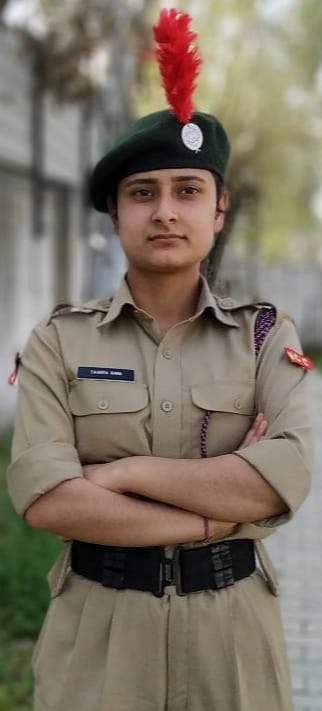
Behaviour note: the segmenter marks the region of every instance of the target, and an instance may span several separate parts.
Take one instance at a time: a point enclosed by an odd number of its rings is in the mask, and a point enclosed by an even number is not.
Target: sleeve
[[[41,495],[52,489],[65,480],[83,476],[81,465],[75,444],[73,421],[68,402],[68,382],[60,349],[55,325],[41,323],[33,331],[22,355],[22,361],[19,372],[18,400],[12,448],[12,459],[7,474],[9,492],[18,513],[24,514],[28,507]]]
[[[256,411],[264,413],[268,422],[268,428],[265,439],[233,453],[249,463],[274,488],[289,509],[283,514],[256,522],[256,526],[275,527],[289,520],[299,507],[309,490],[313,454],[312,433],[308,404],[306,373],[301,367],[290,362],[283,349],[286,345],[301,352],[300,343],[293,322],[286,316],[279,316],[276,325],[269,334],[262,348],[258,363],[256,383]]]

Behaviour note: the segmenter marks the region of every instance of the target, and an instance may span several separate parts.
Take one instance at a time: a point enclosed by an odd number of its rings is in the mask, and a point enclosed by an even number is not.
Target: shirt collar
[[[203,275],[201,275],[201,290],[197,307],[196,313],[193,318],[195,318],[199,316],[207,310],[219,321],[225,325],[235,327],[240,327],[229,311],[236,305],[232,298],[221,298],[213,294],[211,291],[207,281]]]
[[[130,305],[134,309],[138,309],[134,301],[125,277],[124,277],[110,304],[108,311],[100,323],[99,327],[112,322],[117,319],[120,314],[125,306]]]
[[[196,312],[190,320],[194,320],[206,311],[210,311],[216,319],[225,325],[235,327],[239,327],[239,325],[230,313],[230,309],[236,304],[231,298],[220,298],[211,293],[208,283],[205,278],[201,275],[201,289]],[[119,288],[113,297],[108,311],[98,326],[102,326],[110,323],[117,319],[126,306],[130,306],[134,310],[143,313],[137,306],[134,301],[125,277],[124,277]]]

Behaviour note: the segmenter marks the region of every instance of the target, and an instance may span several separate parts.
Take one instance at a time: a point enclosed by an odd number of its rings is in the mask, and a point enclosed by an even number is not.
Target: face
[[[111,212],[115,228],[119,236],[130,267],[141,271],[160,272],[173,272],[197,267],[212,247],[215,232],[219,232],[223,226],[224,216],[217,212],[217,198],[215,181],[213,175],[208,170],[179,168],[181,169],[164,169],[133,174],[120,182],[117,198],[117,208]],[[223,194],[220,207],[224,209],[227,195]]]

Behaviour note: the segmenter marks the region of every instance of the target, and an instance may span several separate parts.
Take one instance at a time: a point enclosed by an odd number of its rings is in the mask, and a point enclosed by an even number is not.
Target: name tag
[[[77,379],[101,379],[117,381],[134,381],[135,370],[125,369],[93,366],[91,367],[79,366],[77,370]]]

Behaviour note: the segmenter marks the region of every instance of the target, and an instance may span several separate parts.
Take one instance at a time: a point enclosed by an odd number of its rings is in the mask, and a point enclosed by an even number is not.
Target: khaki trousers
[[[69,572],[61,593],[52,600],[33,657],[35,684],[35,711],[292,711],[289,675],[278,600],[268,587],[261,572],[257,569],[252,576],[220,591],[207,591],[180,597],[172,587],[161,599],[140,591],[116,591]]]

